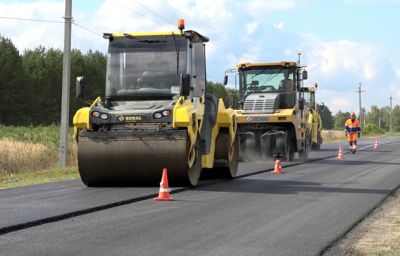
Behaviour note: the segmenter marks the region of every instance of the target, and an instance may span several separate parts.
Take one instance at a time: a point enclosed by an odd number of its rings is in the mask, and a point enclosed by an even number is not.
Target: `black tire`
[[[190,169],[189,167],[187,173],[188,177],[188,181],[190,186],[196,186],[200,178],[202,168],[201,161],[200,141],[200,137],[198,136],[196,140],[196,142],[194,146],[195,148],[195,159],[193,164]]]
[[[310,149],[310,142],[308,138],[311,138],[309,137],[309,133],[310,132],[306,131],[306,136],[304,144],[305,143],[304,149],[300,150],[299,150],[298,154],[299,152],[299,157],[301,162],[306,162],[308,160],[308,156]]]
[[[240,136],[238,140],[239,140],[238,146],[239,148],[240,153],[239,156],[239,162],[244,162],[245,160],[245,158],[243,157],[246,153],[246,138],[245,138],[242,136]],[[238,135],[235,136],[238,137]]]
[[[322,137],[320,132],[318,132],[317,137],[317,143],[312,143],[312,150],[320,150],[320,149],[322,142]]]
[[[223,167],[214,168],[214,171],[220,174],[215,176],[225,178],[231,179],[236,177],[237,172],[238,168],[239,156],[239,141],[238,136],[235,136],[235,140],[233,143],[232,147],[231,147],[229,131],[221,130],[217,138],[216,142],[215,159],[218,161],[223,161],[224,165]]]
[[[275,138],[271,136],[265,136],[262,141],[262,149],[264,156],[268,158],[272,158],[273,156],[273,145],[272,140]]]
[[[275,150],[275,154],[273,155],[278,155],[278,154],[282,157],[281,160],[284,161],[290,161],[290,154],[288,142],[287,136],[277,136],[276,139]]]

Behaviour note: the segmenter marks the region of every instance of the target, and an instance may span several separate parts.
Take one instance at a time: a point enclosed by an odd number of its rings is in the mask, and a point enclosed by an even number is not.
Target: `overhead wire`
[[[130,7],[126,5],[121,3],[120,1],[114,0],[114,2],[127,9],[146,19],[156,23],[163,27],[167,27],[169,30],[171,27],[159,22],[159,21],[156,20],[141,13],[132,8],[130,8]]]
[[[170,26],[174,28],[176,26],[175,22],[174,22],[163,16],[154,11],[148,7],[142,4],[135,0],[134,1],[134,2],[155,15],[163,20],[167,23],[171,25]],[[165,25],[150,17],[146,16],[127,6],[123,4],[118,1],[114,1],[116,2],[122,6],[138,14],[140,13],[141,16],[151,20],[154,22],[158,23],[160,25]],[[212,44],[209,44],[211,47],[220,49],[221,50],[227,53],[232,53],[224,48],[227,48],[213,42]]]
[[[90,29],[79,24],[74,21],[76,20],[72,20],[72,24],[91,33],[99,36],[102,37],[103,35]]]
[[[38,19],[26,18],[16,17],[4,16],[0,16],[0,19],[18,20],[21,21],[32,21],[36,22],[51,23],[64,23],[64,21],[48,20]]]
[[[23,21],[39,22],[46,23],[54,23],[61,24],[65,23],[65,21],[49,20],[40,19],[28,18],[17,17],[5,16],[0,16],[0,19],[5,19]],[[79,24],[73,19],[72,18],[71,24],[72,24],[91,33],[102,37],[102,35],[84,26]]]
[[[208,30],[213,31],[219,34],[222,34],[227,38],[233,39],[237,41],[243,41],[243,38],[241,38],[231,35],[224,31],[220,30],[218,30],[212,27],[196,18],[184,12],[169,4],[166,0],[164,0],[160,1],[169,7],[175,10],[175,12],[189,17],[208,29]],[[261,48],[262,49],[267,50],[271,50],[282,51],[280,50],[271,48],[263,46],[261,46],[258,44],[252,41],[245,41],[245,43],[249,43]]]

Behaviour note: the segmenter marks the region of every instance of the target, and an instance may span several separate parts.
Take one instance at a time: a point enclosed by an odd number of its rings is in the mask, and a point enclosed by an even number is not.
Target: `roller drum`
[[[190,182],[188,178],[188,138],[186,130],[179,130],[144,132],[140,132],[127,130],[125,131],[106,131],[102,132],[86,131],[81,132],[79,136],[78,147],[78,166],[82,181],[88,186],[132,185],[139,186],[158,186],[160,181],[163,168],[168,168],[169,185],[174,186],[188,185]]]

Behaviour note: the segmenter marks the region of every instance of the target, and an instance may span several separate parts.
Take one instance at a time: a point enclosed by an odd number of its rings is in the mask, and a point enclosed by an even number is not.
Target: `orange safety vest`
[[[356,119],[353,123],[351,119],[349,119],[345,122],[345,126],[347,133],[352,134],[352,133],[356,133],[360,132],[360,125],[358,120]]]

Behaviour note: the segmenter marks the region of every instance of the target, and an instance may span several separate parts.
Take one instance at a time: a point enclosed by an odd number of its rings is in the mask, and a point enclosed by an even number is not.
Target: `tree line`
[[[7,125],[41,125],[58,124],[60,120],[63,52],[59,49],[40,47],[24,50],[21,54],[11,40],[0,35],[0,124]],[[88,86],[85,90],[85,99],[94,99],[98,96],[103,96],[104,92],[106,73],[106,55],[98,51],[90,51],[83,53],[77,49],[73,49],[71,55],[70,116],[70,123],[77,109],[88,103],[83,100],[75,98],[75,77],[84,75]],[[380,108],[372,106],[370,111],[364,110],[365,121],[364,132],[384,132],[390,130],[390,109],[386,107]],[[351,113],[338,111],[334,116],[326,104],[317,104],[317,109],[320,113],[324,129],[335,129],[342,130],[345,121]],[[235,108],[239,107],[239,99],[237,91],[231,88],[227,88],[221,83],[207,82],[207,92],[223,99],[226,106]],[[392,111],[392,129],[395,133],[400,131],[400,108],[397,104]]]
[[[11,125],[46,125],[60,122],[61,101],[62,69],[63,52],[59,49],[49,48],[47,49],[41,46],[34,49],[27,49],[21,54],[10,39],[0,36],[0,100],[1,104],[0,113],[0,124]],[[88,90],[88,96],[103,95],[105,81],[106,55],[98,51],[89,51],[83,54],[80,50],[74,49],[71,54],[70,120],[71,120],[75,111],[86,103],[81,100],[75,98],[75,77],[85,74],[89,78],[91,86]]]

